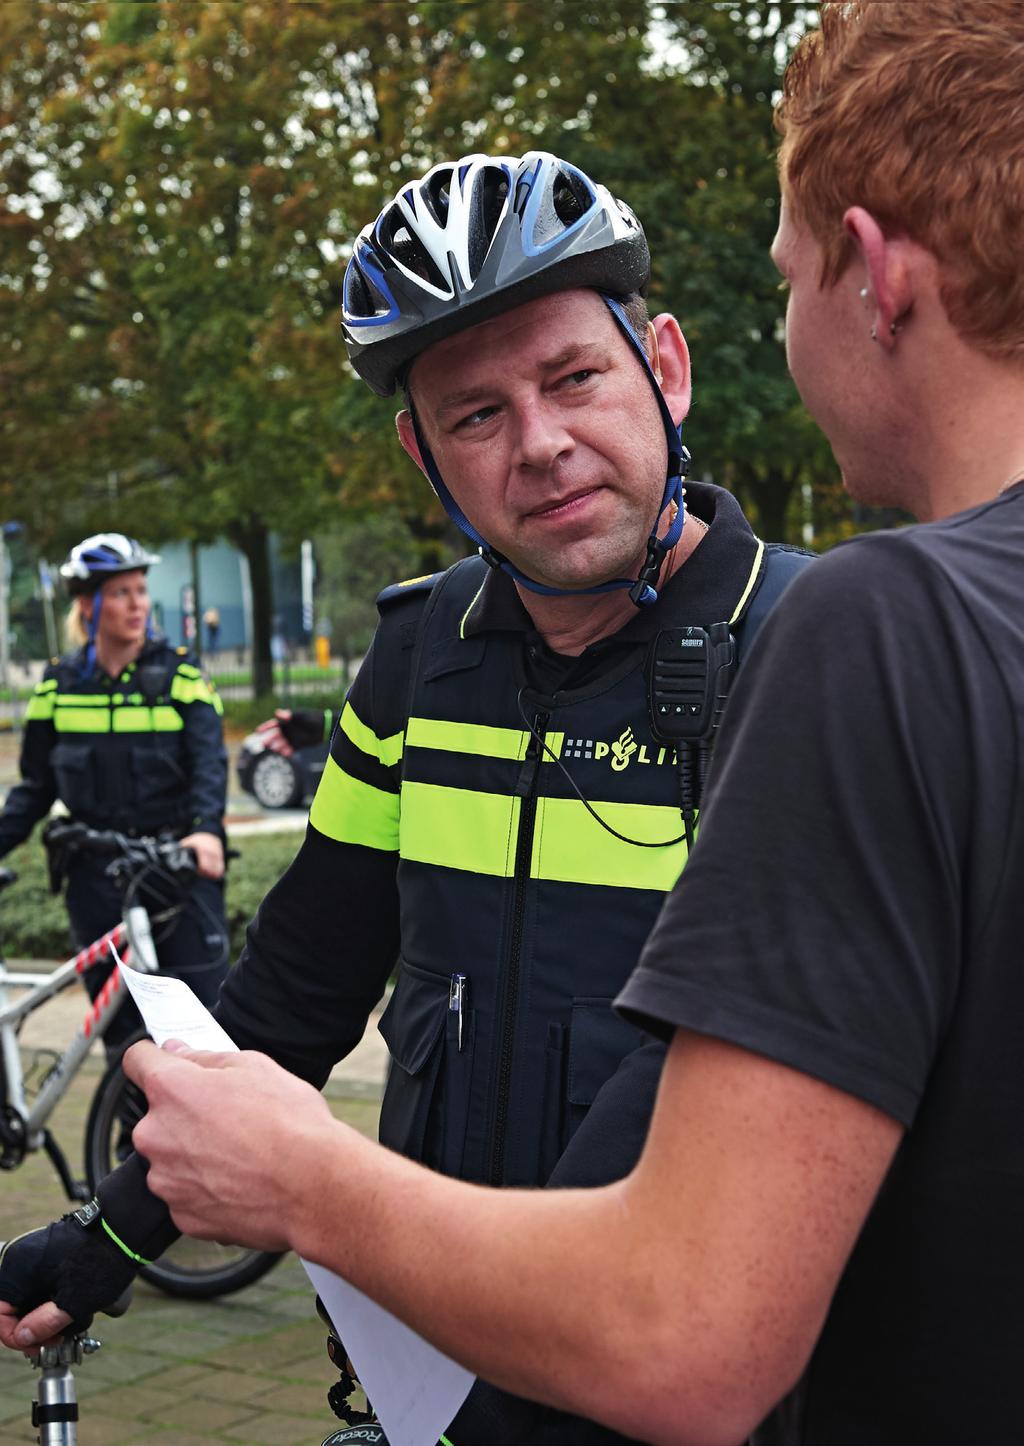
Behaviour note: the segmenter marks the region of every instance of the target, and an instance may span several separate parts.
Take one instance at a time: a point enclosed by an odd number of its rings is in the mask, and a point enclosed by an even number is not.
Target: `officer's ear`
[[[91,620],[95,602],[95,594],[89,593],[78,594],[76,601],[80,616],[87,623]]]
[[[670,412],[677,425],[687,417],[691,401],[691,377],[689,353],[685,340],[676,318],[667,312],[656,317],[649,325],[650,363],[659,382]]]
[[[396,415],[396,426],[402,447],[422,472],[427,475],[411,412],[409,409],[403,409]]]

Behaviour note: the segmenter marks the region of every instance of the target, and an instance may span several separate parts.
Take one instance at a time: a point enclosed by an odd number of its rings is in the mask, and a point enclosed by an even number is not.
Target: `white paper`
[[[392,1446],[434,1446],[461,1408],[475,1377],[335,1273],[303,1259],[303,1264],[336,1329]],[[175,1037],[196,1050],[233,1051],[237,1047],[184,982],[166,975],[142,973],[118,961],[119,969],[149,1031],[158,1044]]]
[[[181,980],[167,975],[146,973],[127,966],[118,958],[121,975],[154,1041],[159,1045],[171,1038],[179,1039],[192,1049],[212,1051],[235,1051],[237,1047],[228,1035],[201,1003],[187,984]]]
[[[355,1372],[379,1418],[391,1446],[434,1446],[453,1420],[467,1396],[475,1378],[469,1371],[441,1353],[408,1327],[334,1273],[304,1259],[303,1264],[355,1368]]]

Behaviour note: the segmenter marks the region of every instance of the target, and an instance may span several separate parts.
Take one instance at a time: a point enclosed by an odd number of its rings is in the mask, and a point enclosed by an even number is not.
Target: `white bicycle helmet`
[[[619,297],[646,290],[650,274],[650,255],[642,227],[631,209],[577,168],[550,153],[535,151],[517,159],[474,154],[435,166],[420,180],[407,183],[358,236],[344,277],[343,332],[351,362],[377,395],[391,396],[411,360],[432,343],[525,302],[566,288],[588,287]]]
[[[72,548],[59,570],[72,596],[96,590],[107,578],[120,573],[146,569],[160,562],[159,555],[150,553],[135,540],[120,533],[103,533],[90,536]]]

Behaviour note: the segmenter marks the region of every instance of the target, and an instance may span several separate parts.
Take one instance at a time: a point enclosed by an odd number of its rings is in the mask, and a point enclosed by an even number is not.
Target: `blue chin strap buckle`
[[[606,293],[598,293],[642,363],[654,393],[664,427],[668,450],[667,476],[663,498],[648,541],[645,561],[636,580],[620,578],[593,587],[574,589],[547,586],[528,577],[487,543],[456,503],[441,476],[413,408],[412,419],[425,471],[444,509],[455,524],[477,547],[480,554],[490,566],[501,569],[528,590],[546,596],[584,596],[626,589],[636,607],[650,606],[658,600],[657,583],[665,558],[680,539],[685,521],[685,509],[682,483],[690,466],[690,455],[681,438],[681,430],[674,421],[640,340],[636,335],[620,302]],[[664,537],[658,538],[657,528],[663,514],[673,502],[676,512]]]

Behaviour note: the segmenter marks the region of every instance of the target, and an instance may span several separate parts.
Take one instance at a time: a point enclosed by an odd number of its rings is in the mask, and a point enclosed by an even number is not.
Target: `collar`
[[[697,548],[660,591],[658,603],[635,611],[618,632],[591,645],[597,649],[605,645],[649,640],[663,625],[669,605],[675,613],[682,605],[696,625],[730,620],[747,589],[760,546],[734,495],[711,483],[687,482],[685,490],[686,508],[707,524],[708,531]],[[491,568],[463,623],[464,637],[502,631],[528,635],[536,633],[534,624],[510,576]]]

